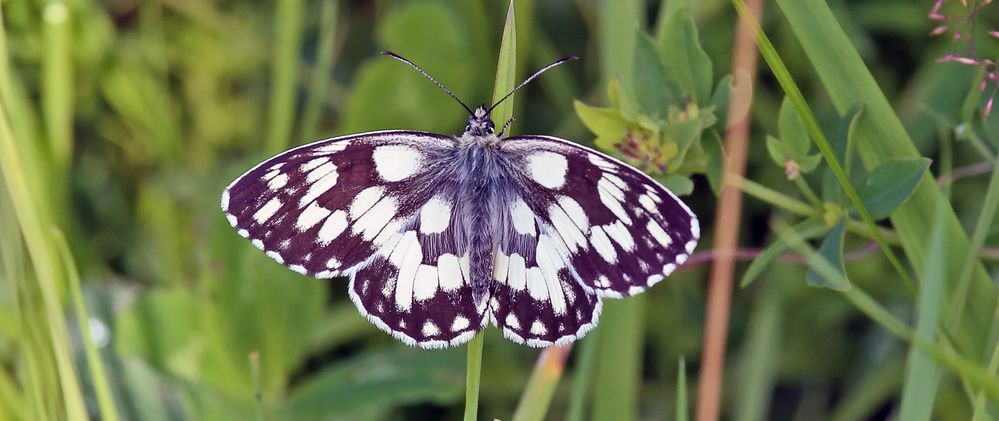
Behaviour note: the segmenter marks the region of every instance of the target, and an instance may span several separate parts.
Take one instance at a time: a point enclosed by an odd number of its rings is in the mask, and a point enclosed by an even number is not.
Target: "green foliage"
[[[852,420],[891,415],[901,419],[996,419],[999,397],[995,286],[999,172],[993,170],[999,142],[999,111],[984,119],[981,111],[993,88],[980,91],[981,70],[934,60],[962,45],[927,36],[931,2],[782,0],[766,15],[764,60],[756,86],[744,71],[728,75],[736,12],[724,2],[581,1],[566,9],[517,0],[517,30],[504,20],[507,2],[437,0],[360,3],[320,0],[261,3],[244,1],[92,2],[49,0],[3,2],[0,47],[0,334],[0,419],[455,419],[473,402],[479,419],[542,416],[553,419],[684,419],[695,403],[697,364],[685,365],[682,357],[701,354],[706,254],[637,299],[607,300],[599,327],[573,349],[561,381],[533,368],[538,351],[510,344],[491,328],[475,340],[482,348],[481,373],[466,368],[462,350],[430,351],[406,348],[361,317],[345,294],[345,282],[304,279],[269,260],[233,232],[217,209],[218,194],[228,182],[272,151],[337,133],[406,128],[456,134],[465,122],[465,112],[419,74],[376,53],[386,48],[412,59],[472,106],[501,94],[528,72],[570,53],[583,58],[547,74],[493,112],[498,125],[516,115],[515,132],[551,134],[594,146],[636,165],[685,198],[703,222],[699,252],[712,252],[714,198],[725,182],[741,186],[745,195],[739,257],[750,256],[733,297],[723,417],[746,421],[777,418]],[[726,123],[748,115],[752,126],[746,178],[724,180]],[[978,33],[975,49],[993,59],[999,52],[999,42]],[[999,29],[992,4],[975,18],[975,28]],[[474,372],[478,399],[463,397],[466,378]],[[773,221],[774,235],[764,235],[764,221]]]

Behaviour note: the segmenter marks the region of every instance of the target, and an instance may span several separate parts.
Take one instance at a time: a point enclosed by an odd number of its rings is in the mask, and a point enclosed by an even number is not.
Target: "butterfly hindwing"
[[[468,341],[481,326],[486,314],[472,303],[467,271],[467,259],[454,239],[456,186],[447,169],[436,165],[449,162],[447,154],[452,153],[454,138],[428,133],[404,131],[388,131],[348,136],[316,142],[285,152],[258,165],[234,181],[223,193],[222,206],[231,225],[274,260],[300,273],[319,278],[351,276],[350,296],[362,314],[383,330],[412,345],[440,347]]]

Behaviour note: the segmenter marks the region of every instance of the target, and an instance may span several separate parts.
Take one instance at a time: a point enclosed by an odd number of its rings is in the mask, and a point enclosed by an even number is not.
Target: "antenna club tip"
[[[397,54],[391,51],[387,50],[384,50],[380,51],[381,56],[382,55],[392,56],[394,57],[398,56]]]

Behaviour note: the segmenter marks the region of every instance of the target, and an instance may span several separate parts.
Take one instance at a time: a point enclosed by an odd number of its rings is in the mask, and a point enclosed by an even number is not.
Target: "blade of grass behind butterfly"
[[[515,85],[516,65],[516,26],[513,0],[511,0],[507,13],[500,48],[493,94],[493,102],[497,101],[513,89]],[[480,331],[468,344],[467,349],[466,396],[464,417],[465,421],[472,421],[477,419],[478,397],[481,369],[484,334]],[[494,109],[491,114],[494,121],[502,125],[512,117],[515,95],[513,95]]]
[[[336,0],[324,0],[320,12],[320,27],[316,52],[316,61],[312,72],[312,76],[300,123],[300,130],[304,139],[310,141],[317,138],[321,112],[328,99],[328,89],[334,57],[335,39],[337,27],[338,9]]]
[[[778,4],[823,84],[835,108],[842,113],[857,105],[863,106],[865,111],[855,131],[857,150],[866,168],[873,168],[887,159],[919,157],[919,152],[844,31],[839,25],[828,5],[821,1],[777,0]],[[962,312],[965,322],[949,333],[955,337],[959,349],[982,350],[987,348],[985,332],[990,331],[996,298],[996,290],[982,264],[975,261],[966,301],[958,303],[946,303],[943,309],[944,318],[949,319]],[[891,221],[900,236],[902,247],[911,262],[924,262],[928,254],[928,243],[934,210],[939,201],[946,200],[928,173],[920,181],[911,197],[891,214]],[[945,212],[946,268],[960,268],[971,253],[970,243],[954,212],[949,207]],[[948,295],[952,295],[957,287],[955,278],[948,281],[945,288]],[[916,274],[922,277],[923,265],[915,265]]]
[[[572,348],[572,343],[557,347],[550,347],[543,350],[535,365],[527,385],[522,393],[522,397],[512,418],[513,421],[525,421],[544,420],[553,395],[562,375],[566,361]]]
[[[302,36],[303,0],[286,0],[277,2],[274,17],[274,30],[275,44],[272,52],[270,97],[268,107],[268,133],[265,151],[268,157],[288,148],[292,130],[293,116],[295,112],[294,102],[299,61],[299,50]]]
[[[643,340],[643,316],[647,298],[644,294],[624,300],[605,300],[599,328],[603,332],[598,339],[591,419],[637,419],[640,383],[641,355]],[[636,0],[603,1],[600,12],[602,80],[621,77],[620,91],[622,112],[634,113],[637,107],[633,90],[634,86],[633,56],[636,30],[644,19],[644,2]]]
[[[25,167],[20,155],[21,149],[8,119],[7,100],[5,95],[0,105],[0,170],[35,272],[37,283],[32,286],[38,288],[43,303],[39,313],[48,319],[43,351],[54,357],[61,396],[61,414],[57,414],[72,419],[86,419],[87,415],[79,382],[70,353],[69,339],[60,298],[60,287],[63,283],[60,274],[60,265],[50,239],[44,228],[47,223],[47,213],[38,211],[46,208],[47,194],[31,189],[26,172],[30,170],[41,171],[36,167]],[[0,85],[5,93],[9,93],[12,86],[8,64],[6,33],[0,19],[0,58],[4,72],[0,76]]]

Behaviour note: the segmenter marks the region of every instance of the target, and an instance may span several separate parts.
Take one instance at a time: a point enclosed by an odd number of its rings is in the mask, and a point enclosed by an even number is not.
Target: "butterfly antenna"
[[[512,95],[518,90],[548,70],[569,61],[577,60],[580,57],[574,56],[567,56],[561,58],[539,70],[522,82],[511,91],[491,106],[488,110],[489,113],[497,106]]]
[[[414,63],[402,57],[395,53],[386,50],[381,52],[381,54],[386,55],[409,65],[431,81],[448,95],[460,104],[470,115],[474,114],[472,110],[447,88]]]

